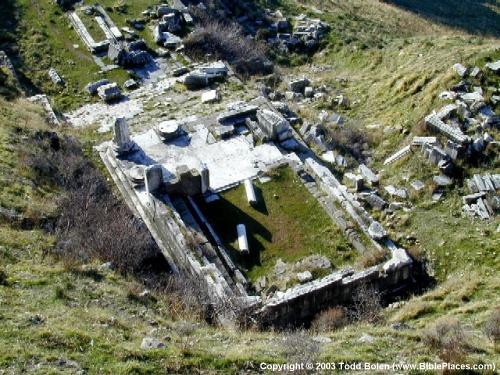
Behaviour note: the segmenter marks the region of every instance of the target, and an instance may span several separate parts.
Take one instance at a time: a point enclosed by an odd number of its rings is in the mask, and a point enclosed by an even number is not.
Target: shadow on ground
[[[384,2],[415,13],[434,22],[460,29],[469,33],[496,37],[500,37],[500,2],[495,0],[419,0],[383,0]]]

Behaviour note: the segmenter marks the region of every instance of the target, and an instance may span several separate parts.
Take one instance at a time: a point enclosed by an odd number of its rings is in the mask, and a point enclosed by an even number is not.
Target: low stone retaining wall
[[[382,292],[397,289],[411,278],[412,261],[406,254],[400,258],[394,258],[382,265],[372,267],[356,273],[351,270],[345,270],[331,274],[321,279],[313,281],[307,284],[296,286],[264,302],[263,306],[257,311],[254,318],[263,326],[284,326],[296,324],[311,318],[319,312],[332,306],[353,303],[352,298],[358,288],[362,285],[368,285]]]

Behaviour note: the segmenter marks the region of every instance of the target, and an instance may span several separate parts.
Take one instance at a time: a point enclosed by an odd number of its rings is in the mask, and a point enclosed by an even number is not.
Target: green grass
[[[8,0],[8,5],[14,9],[10,18],[14,18],[16,22],[11,19],[0,19],[0,26],[13,35],[9,45],[13,51],[12,55],[19,55],[13,62],[20,73],[23,81],[33,92],[40,90],[52,96],[57,111],[66,111],[75,108],[91,100],[84,90],[85,84],[103,78],[107,78],[121,85],[130,77],[125,69],[118,69],[104,73],[99,73],[100,68],[94,61],[92,56],[71,26],[63,11],[51,0],[32,1],[26,0],[17,0],[13,6],[14,0]],[[116,23],[118,27],[126,26],[125,18],[139,18],[141,10],[157,2],[150,0],[130,2],[127,14],[110,11],[109,15]],[[53,66],[65,81],[65,86],[61,87],[52,83],[47,72]],[[92,33],[98,42],[101,38],[101,30],[93,18],[87,17],[87,24],[92,25]],[[152,46],[152,32],[147,28],[138,34]],[[104,6],[113,5],[114,1],[99,2]],[[75,50],[74,45],[80,46]]]
[[[54,205],[49,198],[53,193],[50,189],[38,186],[31,182],[33,175],[27,164],[27,160],[30,150],[21,140],[25,133],[31,129],[49,129],[44,120],[43,111],[40,107],[26,102],[9,102],[0,98],[0,140],[0,206],[12,209],[29,217],[40,217],[54,210]],[[16,173],[12,174],[13,169]]]
[[[102,41],[106,39],[106,35],[97,22],[94,15],[88,15],[84,13],[81,9],[76,9],[76,12],[87,29],[89,33],[96,42]]]
[[[287,167],[278,170],[272,174],[272,180],[266,183],[254,182],[259,203],[255,208],[247,204],[244,186],[240,185],[221,194],[221,199],[209,204],[203,204],[203,210],[235,260],[247,270],[246,275],[253,281],[270,272],[279,258],[286,262],[295,262],[309,255],[317,254],[326,256],[335,268],[352,263],[356,257],[356,252],[344,237],[341,231],[333,222],[316,200],[306,189],[292,170]],[[249,240],[250,254],[248,258],[240,255],[237,242],[236,227],[239,223],[245,223]]]
[[[153,0],[123,0],[119,1],[113,0],[105,0],[101,1],[94,1],[90,3],[97,3],[103,6],[111,19],[112,19],[119,28],[126,26],[132,28],[137,35],[145,40],[149,47],[154,48],[156,44],[155,44],[152,31],[146,23],[144,30],[135,30],[127,24],[127,20],[138,19],[142,17],[141,12],[145,10],[161,3],[161,2]]]

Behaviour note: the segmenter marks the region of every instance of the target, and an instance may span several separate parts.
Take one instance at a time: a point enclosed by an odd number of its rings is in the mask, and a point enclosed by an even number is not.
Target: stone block
[[[161,165],[152,165],[154,166],[149,166],[144,169],[144,174],[145,188],[148,193],[153,193],[161,189],[163,185],[163,170]]]

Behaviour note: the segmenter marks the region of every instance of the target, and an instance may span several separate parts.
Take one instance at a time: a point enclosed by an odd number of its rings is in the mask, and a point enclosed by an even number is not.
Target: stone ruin
[[[147,50],[147,46],[143,39],[130,42],[120,42],[110,43],[107,55],[112,62],[123,67],[140,67],[145,65],[152,61],[152,57]]]
[[[195,278],[206,284],[221,323],[231,321],[241,309],[249,310],[251,317],[263,325],[285,325],[300,321],[333,304],[349,303],[354,290],[365,281],[383,290],[397,289],[411,280],[412,260],[391,241],[382,225],[371,217],[358,201],[358,197],[349,192],[326,167],[321,164],[277,110],[262,97],[248,103],[232,103],[226,112],[206,119],[197,119],[193,124],[182,121],[170,120],[146,132],[130,137],[125,120],[115,120],[113,141],[105,143],[99,148],[101,157],[126,200],[145,222],[174,271],[186,277]],[[195,197],[211,200],[218,193],[241,183],[245,185],[250,204],[257,199],[251,181],[269,169],[284,163],[292,167],[302,183],[344,233],[355,249],[362,253],[367,251],[367,244],[361,240],[362,235],[369,238],[370,245],[387,253],[389,260],[361,272],[349,270],[336,271],[325,277],[316,280],[306,269],[298,272],[299,285],[267,295],[257,293],[230,257],[212,226],[198,206]],[[248,228],[231,228],[239,235],[238,248],[245,254],[252,251],[248,246]],[[367,166],[361,166],[360,171],[367,184],[377,185],[377,177]],[[291,139],[301,145],[299,153],[289,152],[280,147]],[[233,127],[234,133],[223,140],[218,140],[217,133],[221,127]],[[265,135],[266,142],[256,147],[250,139],[259,131]],[[230,309],[217,310],[222,302]],[[188,243],[200,244],[192,248]],[[247,128],[246,135],[242,134],[243,128]]]
[[[117,83],[109,83],[102,85],[98,86],[97,90],[97,94],[103,101],[108,102],[116,101],[122,97],[122,94],[120,89]]]
[[[472,194],[463,196],[463,209],[465,213],[472,217],[478,217],[486,220],[500,212],[500,197],[499,193],[500,189],[500,174],[489,174],[487,173],[482,176],[478,174],[473,175],[472,178],[466,180],[467,185]]]
[[[414,137],[410,144],[402,148],[384,160],[384,165],[389,165],[402,159],[413,152],[416,148],[420,148],[422,155],[439,169],[440,174],[433,177],[433,181],[437,188],[433,195],[433,199],[439,199],[443,193],[443,188],[452,185],[457,171],[456,163],[473,163],[479,158],[486,158],[489,150],[494,149],[498,143],[494,138],[500,125],[500,117],[493,110],[498,102],[495,98],[499,88],[489,87],[485,88],[493,93],[488,100],[480,84],[483,73],[479,67],[468,67],[456,63],[452,68],[461,79],[459,83],[438,95],[443,100],[449,100],[453,101],[425,117],[424,121],[428,131],[436,136]],[[497,194],[496,175],[487,173],[482,178],[478,173],[465,181],[472,194],[463,197],[463,210],[468,216],[488,219],[497,214],[499,199]],[[495,68],[500,62],[486,64],[485,68],[491,70],[497,74]]]
[[[224,62],[220,61],[210,63],[197,65],[194,69],[186,74],[183,78],[183,82],[185,86],[189,89],[193,89],[205,87],[217,80],[223,79],[228,76],[229,70],[227,66]]]
[[[96,22],[105,35],[105,40],[96,42],[89,32],[76,11],[67,12],[70,22],[82,41],[91,52],[96,55],[96,59],[100,61],[101,54],[106,53],[108,58],[115,64],[126,68],[143,66],[149,63],[152,59],[148,51],[148,49],[144,40],[136,40],[128,41],[101,5],[96,5],[80,8],[86,15],[91,16],[93,15]],[[105,65],[101,61],[100,65]]]
[[[123,118],[116,118],[113,127],[113,142],[112,140],[113,149],[118,155],[122,155],[127,154],[133,150],[135,144],[130,138],[127,121]]]

